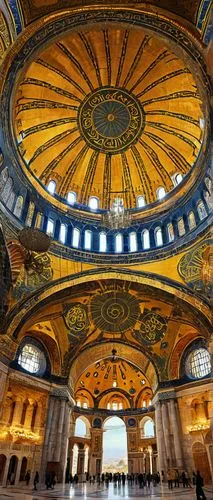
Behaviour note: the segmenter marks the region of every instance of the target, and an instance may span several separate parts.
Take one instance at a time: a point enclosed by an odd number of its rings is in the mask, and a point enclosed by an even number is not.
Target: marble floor
[[[76,498],[86,499],[105,500],[103,499],[114,500],[124,499],[133,500],[139,498],[146,500],[147,499],[160,500],[191,500],[196,499],[195,489],[185,489],[181,487],[169,491],[166,485],[155,487],[141,489],[136,485],[134,486],[116,487],[111,483],[108,488],[104,485],[97,486],[97,485],[82,484],[74,487],[66,485],[65,486],[57,485],[54,490],[49,490],[41,489],[38,491],[34,492],[29,488],[22,488],[22,489],[14,487],[0,488],[0,500],[42,500],[53,499],[57,500],[78,499]],[[213,500],[213,488],[210,486],[205,488],[206,500]]]

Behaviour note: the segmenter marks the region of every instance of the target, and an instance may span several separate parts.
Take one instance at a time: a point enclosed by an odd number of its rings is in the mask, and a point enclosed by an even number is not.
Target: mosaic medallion
[[[79,108],[78,119],[79,127],[82,135],[90,147],[97,150],[114,154],[124,151],[131,145],[136,142],[144,127],[144,114],[141,106],[137,98],[125,90],[114,87],[105,87],[91,93],[83,102]]]
[[[64,319],[67,326],[72,333],[79,333],[83,331],[87,328],[88,324],[88,320],[86,307],[83,304],[79,303],[74,303],[71,307],[66,310],[64,314]]]
[[[134,337],[140,342],[144,342],[148,344],[154,344],[160,341],[164,336],[166,332],[167,328],[167,320],[162,316],[156,313],[152,312],[147,312],[144,316],[141,321],[141,326],[139,331],[134,331]]]
[[[119,332],[124,331],[134,326],[139,316],[140,312],[139,304],[136,298],[132,295],[127,292],[119,291],[110,291],[96,296],[92,298],[91,305],[91,312],[93,320],[97,328],[103,331],[108,332]]]

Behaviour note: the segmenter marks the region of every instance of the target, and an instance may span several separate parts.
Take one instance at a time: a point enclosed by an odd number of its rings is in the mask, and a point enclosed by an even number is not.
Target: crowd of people
[[[141,488],[150,487],[152,483],[153,488],[161,482],[163,483],[168,482],[168,487],[171,491],[174,488],[182,486],[185,488],[191,488],[196,487],[196,492],[197,500],[205,500],[206,498],[204,491],[203,492],[204,481],[199,471],[192,473],[192,477],[185,471],[178,471],[178,469],[169,468],[166,474],[162,470],[161,473],[157,472],[152,474],[148,473],[144,473],[128,474],[116,472],[115,473],[109,472],[93,475],[85,474],[85,480],[92,484],[102,485],[105,484],[107,488],[111,482],[116,487],[126,486],[125,484],[132,486],[137,485]],[[57,482],[57,476],[55,471],[50,472],[48,470],[45,475],[45,481],[46,489],[54,489]],[[66,479],[66,483],[77,485],[79,481],[79,477],[78,474],[73,475],[67,472]],[[39,482],[39,473],[36,471],[33,482],[34,490],[37,490],[37,486]],[[25,476],[26,485],[29,485],[31,475],[29,470]],[[15,478],[11,473],[9,480],[10,484],[14,484]]]
[[[196,485],[196,492],[197,500],[203,500],[207,499],[203,490],[204,482],[202,477],[199,471],[192,473],[192,479],[186,471],[180,472],[176,469],[168,469],[166,476],[166,478],[163,470],[161,473],[161,478],[159,472],[153,474],[147,473],[126,474],[122,473],[113,473],[109,472],[100,474],[93,475],[85,474],[85,481],[89,481],[90,484],[95,484],[99,485],[104,484],[108,487],[109,483],[113,483],[115,487],[124,486],[127,482],[130,486],[137,485],[141,488],[153,486],[156,486],[160,483],[161,479],[163,483],[168,482],[168,488],[172,490],[173,488],[182,486],[185,488],[191,488]],[[76,473],[73,477],[70,473],[65,482],[72,484],[78,484],[79,478]]]

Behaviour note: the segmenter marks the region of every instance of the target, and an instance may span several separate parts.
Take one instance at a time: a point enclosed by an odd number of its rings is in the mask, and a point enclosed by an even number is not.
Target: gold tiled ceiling
[[[25,71],[17,89],[15,104],[15,133],[20,152],[31,172],[45,185],[52,179],[56,181],[56,192],[65,198],[70,190],[76,192],[78,203],[87,204],[91,195],[99,197],[101,208],[109,208],[115,192],[123,193],[126,207],[135,207],[137,195],[144,195],[147,205],[157,199],[156,190],[163,186],[168,193],[174,186],[172,178],[178,172],[184,176],[191,169],[199,153],[203,135],[203,116],[201,99],[196,82],[186,61],[180,58],[160,37],[136,28],[119,25],[111,27],[106,25],[74,31],[43,50]]]

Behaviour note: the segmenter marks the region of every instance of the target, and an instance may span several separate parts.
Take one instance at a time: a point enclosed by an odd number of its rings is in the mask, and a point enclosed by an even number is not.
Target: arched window
[[[33,202],[30,202],[29,204],[26,220],[25,225],[29,227],[31,227],[33,217],[35,208],[35,206]]]
[[[137,250],[137,237],[136,232],[131,232],[129,235],[129,242],[130,252],[136,252]]]
[[[191,376],[194,378],[201,378],[211,373],[211,361],[209,352],[204,348],[200,348],[192,351],[188,356],[186,362],[186,372]]]
[[[174,185],[176,186],[182,182],[183,178],[182,174],[178,173],[176,173],[172,178]]]
[[[72,205],[76,202],[76,193],[72,191],[70,191],[69,193],[68,191],[67,198],[67,202]]]
[[[198,215],[201,221],[208,216],[207,215],[207,214],[205,206],[202,200],[199,200],[197,204],[197,209]]]
[[[84,422],[82,418],[78,417],[76,420],[75,425],[75,436],[84,437],[86,437],[87,433],[86,423]]]
[[[18,358],[18,364],[23,368],[29,372],[35,374],[39,372],[43,374],[46,368],[46,361],[44,353],[37,347],[32,344],[25,344],[23,348],[22,348]]]
[[[210,193],[208,191],[204,191],[204,197],[207,205],[210,211],[212,210],[213,206],[213,193],[211,196]]]
[[[144,424],[144,437],[148,438],[153,437],[154,437],[154,424],[152,420],[150,418],[148,421],[147,419],[145,423]]]
[[[164,198],[166,194],[165,188],[163,187],[159,187],[157,190],[157,199],[160,200]]]
[[[205,177],[205,183],[208,190],[211,196],[212,190],[212,181],[209,177]]]
[[[67,227],[66,224],[62,223],[60,227],[59,240],[61,243],[65,244],[67,231]]]
[[[52,219],[48,218],[47,224],[47,228],[46,233],[51,237],[53,237],[54,231],[54,221]]]
[[[35,228],[40,229],[42,227],[43,221],[43,214],[40,212],[38,212],[36,216],[35,227]]]
[[[79,246],[80,237],[80,233],[79,229],[75,228],[73,230],[72,241],[72,245],[74,248],[78,248]]]
[[[168,239],[169,242],[173,242],[174,240],[174,229],[172,223],[168,223],[167,225]]]
[[[185,233],[185,226],[184,222],[183,217],[180,217],[178,220],[178,228],[179,236],[183,236]]]
[[[23,207],[23,201],[24,201],[22,196],[18,196],[18,199],[17,197],[14,210],[13,214],[14,212],[14,214],[17,218],[21,218]]]
[[[10,194],[10,195],[7,201],[7,208],[11,211],[12,211],[15,198],[15,193],[12,191]]]
[[[99,199],[96,197],[92,196],[89,198],[89,202],[88,205],[91,209],[96,210],[98,209],[99,205]]]
[[[48,183],[47,187],[47,191],[48,190],[50,194],[54,195],[56,190],[56,182],[52,180]]]
[[[6,203],[12,191],[13,187],[13,181],[11,177],[9,177],[1,193],[1,196],[2,200]]]
[[[195,216],[193,211],[190,211],[188,215],[188,221],[190,230],[192,230],[196,227],[196,223]]]
[[[143,249],[145,250],[150,248],[150,238],[149,231],[148,229],[144,229],[142,232],[142,241]]]
[[[107,250],[107,240],[106,233],[102,232],[101,232],[99,236],[99,251],[102,252],[106,252]]]
[[[123,238],[122,234],[118,233],[117,235],[116,233],[115,240],[115,252],[117,253],[121,253],[123,250]]]
[[[92,232],[89,230],[85,230],[84,237],[84,248],[87,250],[91,250],[92,240]]]
[[[157,227],[155,230],[155,242],[157,247],[161,246],[163,245],[162,230],[160,227]]]
[[[9,177],[9,172],[8,167],[5,167],[0,173],[0,193],[2,192],[7,181]]]
[[[141,208],[145,206],[146,205],[145,198],[145,197],[141,195],[137,197],[137,207]]]

